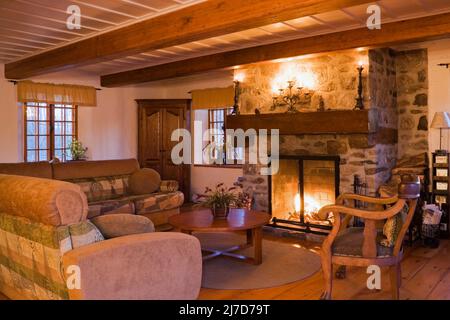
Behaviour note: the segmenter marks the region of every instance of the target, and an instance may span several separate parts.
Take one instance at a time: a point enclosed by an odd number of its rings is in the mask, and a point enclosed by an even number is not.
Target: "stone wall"
[[[428,59],[427,49],[398,52],[396,56],[397,86],[398,92],[398,127],[399,133],[398,158],[420,154],[418,153],[428,152]]]
[[[353,178],[356,173],[367,186],[367,195],[375,195],[380,186],[389,180],[392,168],[396,165],[396,160],[407,154],[417,154],[428,147],[426,141],[427,115],[427,90],[426,51],[422,50],[396,53],[389,48],[366,51],[349,51],[327,54],[323,56],[277,63],[256,64],[238,72],[245,72],[245,81],[242,85],[243,90],[240,102],[242,114],[253,114],[256,108],[262,113],[283,112],[283,109],[271,110],[273,80],[283,69],[282,63],[288,63],[292,67],[309,76],[313,75],[315,84],[312,88],[311,104],[305,107],[300,111],[317,111],[321,96],[327,110],[354,109],[357,90],[357,66],[359,61],[364,62],[363,83],[365,109],[369,109],[370,126],[372,130],[371,134],[327,135],[319,135],[313,134],[292,136],[288,135],[280,137],[280,155],[339,155],[341,159],[340,172],[340,193],[353,192]],[[259,167],[255,165],[245,165],[242,180],[245,190],[253,195],[256,210],[268,210],[269,202],[269,178],[259,175]]]
[[[368,52],[352,50],[338,53],[330,53],[322,56],[276,62],[253,64],[237,72],[245,72],[245,80],[242,84],[242,92],[240,98],[241,114],[253,114],[257,107],[261,113],[279,113],[287,110],[283,107],[271,111],[274,82],[279,82],[275,85],[287,87],[288,73],[298,75],[299,79],[297,85],[303,83],[312,93],[310,104],[303,107],[302,111],[316,111],[319,107],[321,97],[323,98],[324,108],[334,110],[351,109],[355,108],[357,87],[357,67],[360,61],[367,66],[368,60]],[[367,69],[365,67],[363,84],[364,97],[368,98]],[[275,81],[278,77],[282,81]]]
[[[377,133],[371,138],[374,148],[368,152],[373,154],[374,168],[369,169],[375,173],[371,175],[366,172],[366,176],[369,184],[374,186],[375,190],[381,185],[389,180],[391,173],[396,164],[398,145],[397,146],[398,138],[397,93],[395,52],[389,48],[369,50],[369,76],[370,108],[376,116]]]

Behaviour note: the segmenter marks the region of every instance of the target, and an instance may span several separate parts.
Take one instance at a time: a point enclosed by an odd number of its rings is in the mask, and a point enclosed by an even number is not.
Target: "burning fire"
[[[317,213],[320,209],[321,207],[319,203],[312,197],[308,195],[306,195],[304,201],[305,208],[304,209],[305,218],[308,217],[312,217],[314,213]],[[294,198],[294,204],[295,212],[299,214],[301,207],[301,198],[299,193],[297,193]]]
[[[301,201],[300,200],[300,195],[301,194],[297,193],[294,198],[294,205],[295,211],[296,213],[300,212]]]

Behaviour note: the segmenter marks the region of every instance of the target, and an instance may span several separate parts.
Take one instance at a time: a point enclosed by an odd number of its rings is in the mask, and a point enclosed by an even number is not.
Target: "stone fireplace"
[[[254,209],[273,213],[273,217],[284,220],[300,219],[296,210],[296,198],[299,191],[298,182],[301,170],[305,173],[311,172],[303,183],[304,193],[314,202],[312,207],[334,202],[336,194],[354,192],[355,174],[363,184],[362,193],[373,196],[377,194],[378,188],[389,180],[398,157],[426,152],[428,148],[423,142],[427,111],[425,98],[427,94],[427,60],[426,50],[397,52],[387,48],[369,50],[357,50],[329,53],[322,55],[289,59],[281,61],[250,65],[234,71],[245,74],[245,79],[241,84],[242,92],[240,98],[241,116],[244,120],[236,124],[235,128],[241,128],[242,123],[250,123],[246,117],[254,118],[248,128],[254,125],[262,127],[268,124],[274,128],[278,125],[288,127],[286,133],[280,133],[280,152],[281,158],[279,175],[269,177],[260,175],[260,165],[244,164],[241,181],[245,190],[252,195]],[[311,97],[309,105],[303,105],[299,116],[292,116],[292,120],[278,119],[283,112],[282,108],[272,109],[273,79],[279,81],[283,63],[296,64],[296,77],[301,78],[303,74],[314,87],[309,88]],[[327,117],[338,120],[337,112],[366,112],[368,117],[358,121],[369,129],[364,132],[347,130],[325,130],[336,125],[332,120],[323,120]],[[363,76],[363,90],[365,111],[354,111],[358,81],[356,67],[362,63],[364,67]],[[332,178],[331,163],[325,163],[327,159],[338,159],[338,179],[335,183],[336,192],[332,198],[331,184],[322,182],[336,178],[335,171]],[[300,127],[299,120],[301,116],[309,118],[304,124],[316,123],[311,130],[295,130]],[[343,120],[341,124],[352,127],[352,121]],[[411,135],[418,143],[411,144]],[[307,159],[322,159],[310,163]],[[299,168],[302,159],[304,168]],[[309,210],[303,205],[302,210]]]

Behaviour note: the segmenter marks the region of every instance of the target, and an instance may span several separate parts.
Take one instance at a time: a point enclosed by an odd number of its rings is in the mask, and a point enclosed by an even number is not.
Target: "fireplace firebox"
[[[319,217],[318,212],[320,208],[326,205],[334,203],[339,194],[339,190],[340,174],[339,170],[340,156],[318,156],[280,156],[280,161],[279,170],[277,174],[270,177],[269,182],[270,191],[269,194],[269,209],[272,216],[271,226],[291,230],[322,235],[328,234],[332,227],[333,217]]]

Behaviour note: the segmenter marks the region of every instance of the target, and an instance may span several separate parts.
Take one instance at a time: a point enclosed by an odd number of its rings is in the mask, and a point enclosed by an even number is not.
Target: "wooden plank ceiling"
[[[39,0],[0,0],[0,63],[9,63],[58,47],[143,20],[203,2],[196,0]],[[364,27],[367,16],[367,5],[358,5],[324,13],[281,22],[233,33],[123,57],[81,67],[80,69],[93,74],[100,75],[162,64],[207,55],[277,42]],[[381,0],[376,2],[382,9],[383,23],[450,12],[450,0]],[[82,14],[82,30],[70,30],[66,29],[67,7],[72,3],[80,6]]]
[[[286,59],[288,60],[306,55],[317,54],[333,51],[377,47],[387,47],[400,44],[411,44],[431,40],[450,38],[450,13],[442,13],[440,14],[388,23],[383,24],[382,30],[370,30],[366,27],[313,36],[306,38],[296,39],[220,53],[177,61],[159,65],[119,72],[101,76],[101,85],[107,87],[114,87],[155,81],[209,72],[220,69],[229,69],[253,63]]]

